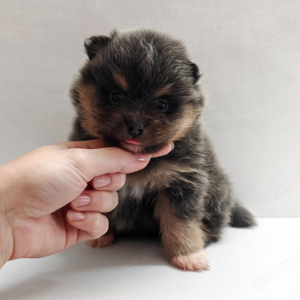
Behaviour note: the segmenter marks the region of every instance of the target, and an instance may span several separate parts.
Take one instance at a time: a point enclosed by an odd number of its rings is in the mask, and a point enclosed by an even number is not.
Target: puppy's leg
[[[200,225],[195,221],[189,220],[185,220],[176,215],[172,209],[172,205],[169,198],[166,194],[163,193],[158,196],[154,211],[154,217],[160,221],[160,229],[163,246],[166,253],[172,264],[180,268],[187,270],[209,270],[209,259],[207,255],[204,251],[204,232],[200,229]]]
[[[94,248],[100,248],[108,246],[112,244],[114,240],[114,235],[113,233],[108,231],[107,233],[100,237],[101,238],[86,241],[86,244],[91,247]]]

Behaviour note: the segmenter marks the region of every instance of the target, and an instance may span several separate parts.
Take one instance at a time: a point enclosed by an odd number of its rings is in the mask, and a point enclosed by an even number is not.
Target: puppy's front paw
[[[97,239],[91,240],[86,241],[86,244],[91,247],[94,248],[99,248],[108,246],[112,244],[114,240],[114,234],[110,233],[106,234]]]
[[[180,268],[185,270],[196,271],[203,271],[208,270],[210,269],[209,262],[209,258],[205,252],[204,250],[201,250],[197,252],[192,254],[175,256],[176,257],[171,258],[171,263],[176,266]]]

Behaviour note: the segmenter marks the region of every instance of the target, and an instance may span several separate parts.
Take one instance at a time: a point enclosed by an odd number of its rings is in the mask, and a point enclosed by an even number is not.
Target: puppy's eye
[[[119,92],[112,92],[110,97],[112,102],[114,103],[118,103],[122,101],[124,98],[123,94]]]
[[[156,108],[163,112],[165,112],[169,107],[168,102],[165,100],[159,100],[156,105]]]

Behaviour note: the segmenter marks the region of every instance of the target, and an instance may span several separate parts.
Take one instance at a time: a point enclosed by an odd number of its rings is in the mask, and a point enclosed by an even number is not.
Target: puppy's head
[[[199,88],[196,84],[200,77],[198,67],[188,59],[185,48],[180,42],[160,33],[148,30],[137,30],[123,33],[115,31],[109,36],[94,36],[85,41],[85,48],[89,59],[80,72],[80,76],[73,86],[71,93],[82,126],[87,133],[96,138],[104,136],[110,145],[116,146],[133,152],[152,153],[164,147],[167,143],[183,139],[193,127],[200,113],[204,101]]]

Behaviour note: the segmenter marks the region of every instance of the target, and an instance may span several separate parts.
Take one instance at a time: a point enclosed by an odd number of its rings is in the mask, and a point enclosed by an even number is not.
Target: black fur
[[[256,223],[251,213],[244,208],[238,203],[236,203],[232,210],[231,220],[230,222],[230,226],[235,227],[242,228],[249,227],[255,225],[256,225]]]

